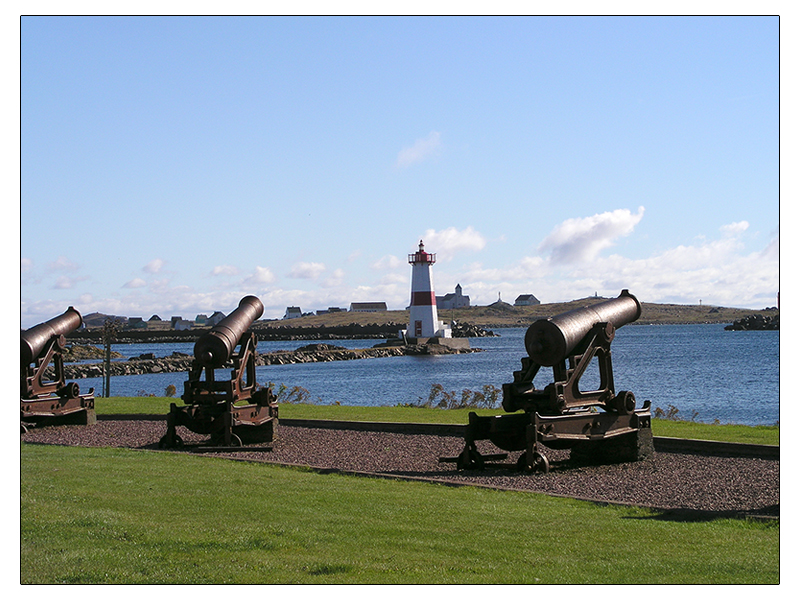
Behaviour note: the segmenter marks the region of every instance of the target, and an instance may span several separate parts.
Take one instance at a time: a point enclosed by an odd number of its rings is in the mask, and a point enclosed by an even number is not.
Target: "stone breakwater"
[[[260,366],[350,360],[399,356],[411,356],[441,354],[457,354],[481,351],[475,348],[454,348],[436,345],[409,345],[359,349],[347,349],[326,344],[312,344],[293,351],[281,351],[258,354],[256,358],[256,365]],[[187,355],[176,355],[160,358],[153,358],[143,355],[143,357],[134,357],[126,361],[111,361],[111,376],[117,376],[180,372],[189,372],[193,358]],[[65,378],[70,379],[103,377],[103,362],[96,363],[65,363]],[[232,368],[230,363],[221,368]]]

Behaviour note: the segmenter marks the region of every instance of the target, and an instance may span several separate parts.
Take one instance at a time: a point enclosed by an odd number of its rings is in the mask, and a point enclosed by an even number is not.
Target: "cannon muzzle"
[[[194,351],[195,360],[204,365],[219,367],[230,359],[240,339],[248,329],[263,313],[263,304],[256,296],[247,296],[240,301],[238,308],[212,328],[209,332],[202,335],[195,344]]]
[[[45,322],[35,326],[21,333],[21,362],[23,366],[28,365],[34,361],[53,337],[63,336],[77,329],[82,325],[83,321],[79,312],[70,306],[64,313]]]
[[[568,355],[581,341],[596,323],[610,323],[615,329],[637,320],[641,314],[641,305],[636,297],[624,289],[619,297],[590,306],[572,310],[550,318],[537,320],[529,328],[525,336],[525,346],[529,356],[538,364],[544,366],[552,366],[565,359]],[[608,333],[613,336],[613,329]]]

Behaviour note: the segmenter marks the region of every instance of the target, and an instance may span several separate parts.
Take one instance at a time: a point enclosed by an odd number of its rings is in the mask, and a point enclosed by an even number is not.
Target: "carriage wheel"
[[[517,461],[517,468],[519,471],[531,473],[536,471],[540,471],[545,474],[549,473],[550,466],[549,461],[546,456],[538,452],[534,452],[533,466],[532,468],[528,466],[527,457],[527,452],[521,454]]]

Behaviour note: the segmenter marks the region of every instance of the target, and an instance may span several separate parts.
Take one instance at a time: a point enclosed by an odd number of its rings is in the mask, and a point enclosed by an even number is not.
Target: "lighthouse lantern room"
[[[449,326],[438,320],[438,316],[431,267],[436,261],[436,255],[425,251],[423,243],[421,239],[418,251],[408,256],[408,262],[412,265],[411,296],[409,326],[406,335],[417,339],[434,337],[445,338],[451,338],[451,330]]]

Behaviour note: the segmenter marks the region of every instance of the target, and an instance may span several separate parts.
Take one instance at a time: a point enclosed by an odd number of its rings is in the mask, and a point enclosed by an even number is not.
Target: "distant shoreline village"
[[[456,310],[470,307],[470,297],[463,294],[463,287],[458,283],[453,292],[436,297],[433,285],[432,266],[436,261],[436,254],[425,252],[424,243],[420,239],[418,251],[409,255],[409,262],[412,266],[411,295],[410,305],[405,309],[411,312],[407,328],[398,331],[399,339],[436,338],[447,339],[453,337],[450,324],[438,320],[438,310]],[[122,330],[159,332],[168,331],[188,331],[192,329],[204,329],[213,327],[225,318],[225,314],[218,310],[210,315],[198,314],[192,321],[179,316],[172,316],[167,322],[155,313],[146,321],[141,317],[129,317],[92,313],[83,317],[82,329],[101,327],[110,319]],[[286,321],[311,316],[334,315],[340,313],[384,313],[389,311],[385,301],[352,302],[348,308],[332,306],[310,312],[303,312],[299,306],[287,306],[282,319]],[[541,302],[532,294],[520,294],[513,306],[538,306]]]
[[[436,254],[425,251],[424,243],[421,239],[417,251],[407,256],[412,269],[410,302],[404,311],[390,311],[385,301],[353,301],[348,308],[333,306],[304,313],[300,306],[287,306],[282,319],[265,319],[254,322],[253,329],[260,339],[330,339],[360,337],[395,338],[406,344],[431,343],[452,344],[445,340],[493,335],[486,327],[522,327],[539,318],[545,318],[572,308],[604,300],[599,295],[569,302],[545,305],[532,293],[519,294],[512,305],[502,301],[499,292],[497,301],[485,307],[474,306],[459,283],[452,292],[437,296],[434,289],[432,268],[436,261]],[[215,311],[210,315],[198,313],[192,321],[176,315],[165,320],[155,313],[149,319],[92,313],[84,316],[80,330],[73,333],[71,337],[92,338],[109,320],[115,324],[119,339],[165,341],[199,334],[215,326],[227,316],[222,311]],[[704,306],[701,301],[699,305],[659,305],[643,303],[644,311],[640,324],[712,322],[727,322],[729,331],[779,329],[779,306],[765,308],[760,315],[751,310]],[[439,319],[439,311],[448,311],[450,323]],[[386,317],[404,318],[406,310],[408,314],[406,323],[399,323]],[[375,323],[364,323],[366,314],[375,316]],[[329,317],[321,323],[319,317]]]

